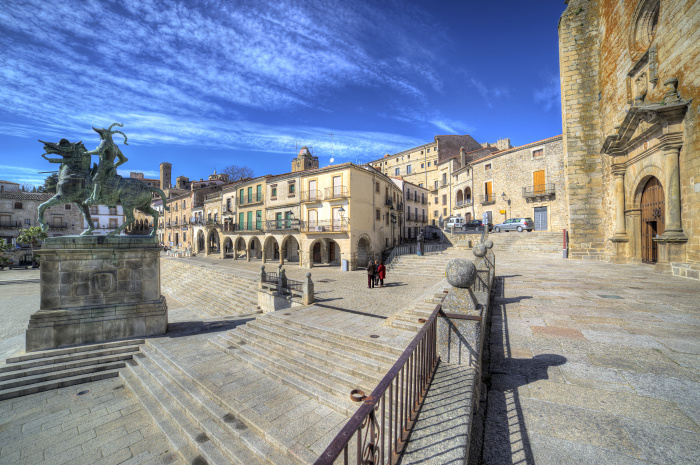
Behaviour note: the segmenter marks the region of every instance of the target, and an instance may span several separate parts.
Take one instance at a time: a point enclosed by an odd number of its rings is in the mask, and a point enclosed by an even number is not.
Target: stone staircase
[[[309,323],[313,319],[305,318],[303,322],[283,314],[269,313],[245,325],[211,339],[210,343],[262,373],[290,387],[347,416],[353,415],[359,404],[350,401],[350,392],[354,389],[360,389],[369,395],[403,351],[403,346],[390,346],[372,339],[357,337],[316,324]]]
[[[127,386],[139,399],[173,447],[188,464],[226,464],[249,465],[274,464],[286,465],[309,463],[289,452],[284,442],[268,431],[269,426],[262,421],[251,421],[252,412],[243,405],[234,406],[225,402],[209,389],[207,385],[180,367],[176,358],[165,348],[149,341],[138,356],[129,362],[128,369],[122,372],[121,376]]]
[[[143,338],[99,344],[95,344],[59,349],[34,352],[16,357],[8,358],[5,365],[0,368],[0,401],[31,394],[118,376],[120,368],[125,367],[125,362],[139,352],[140,344],[144,343]]]
[[[235,271],[200,263],[187,259],[161,258],[161,271],[162,291],[171,295],[205,318],[254,313],[259,312],[258,305],[257,289],[258,285],[257,277],[252,273],[243,274],[240,270]]]
[[[426,296],[423,302],[418,302],[412,307],[402,312],[397,313],[391,316],[384,324],[399,329],[409,330],[417,333],[425,324],[417,320],[422,319],[428,319],[438,304],[441,303],[451,286],[444,279],[433,291],[432,295]]]
[[[505,252],[528,252],[551,253],[562,253],[562,242],[563,240],[561,232],[551,232],[539,231],[518,233],[517,231],[508,231],[510,232],[490,233],[488,238],[494,242],[494,253]]]

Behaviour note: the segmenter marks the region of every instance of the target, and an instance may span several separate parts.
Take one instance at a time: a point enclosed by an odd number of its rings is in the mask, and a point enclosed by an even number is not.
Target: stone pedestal
[[[41,260],[41,298],[40,309],[31,316],[26,335],[26,352],[80,344],[104,342],[133,337],[153,336],[165,334],[167,330],[167,304],[160,290],[160,247],[155,238],[150,236],[65,236],[47,239],[39,253]]]

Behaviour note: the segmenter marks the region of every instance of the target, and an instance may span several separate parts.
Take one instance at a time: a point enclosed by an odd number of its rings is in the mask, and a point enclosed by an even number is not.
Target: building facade
[[[125,220],[122,206],[111,207],[102,205],[92,205],[90,208],[90,216],[92,220],[94,228],[93,235],[104,235],[118,228]],[[88,225],[86,220],[83,220],[83,228],[88,230]]]
[[[392,181],[402,192],[402,197],[403,201],[399,203],[398,209],[401,213],[398,219],[402,240],[415,240],[420,232],[429,222],[429,208],[428,204],[430,191],[427,189],[399,178],[391,177]]]
[[[672,263],[700,264],[700,223],[697,219],[700,208],[700,139],[698,114],[700,75],[697,58],[700,51],[700,3],[693,0],[639,0],[622,2],[615,0],[570,0],[559,22],[559,39],[565,162],[570,228],[570,258],[654,263],[662,270],[670,270]]]

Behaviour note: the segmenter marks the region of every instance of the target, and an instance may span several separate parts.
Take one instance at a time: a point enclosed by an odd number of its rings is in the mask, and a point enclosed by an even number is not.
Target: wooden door
[[[329,262],[334,263],[336,260],[336,243],[332,241],[331,241],[329,245]]]
[[[486,196],[485,201],[493,201],[492,184],[491,180],[485,183],[485,194]]]
[[[653,240],[657,235],[661,235],[665,230],[665,202],[663,188],[657,178],[653,177],[646,184],[642,193],[641,202],[641,235],[642,261],[648,263],[656,263],[658,256],[657,243]]]
[[[311,180],[313,181],[309,181],[309,200],[316,200],[317,196],[317,185],[316,180]]]
[[[545,183],[545,174],[544,170],[542,170],[533,172],[533,178],[534,194],[537,195],[544,193]]]
[[[322,260],[321,255],[321,244],[322,243],[318,242],[314,244],[313,251],[313,262],[316,263],[321,263]]]
[[[547,230],[548,223],[547,212],[547,207],[534,207],[534,216],[535,230],[539,231],[542,230]]]
[[[337,198],[341,196],[342,187],[341,186],[341,176],[334,176],[332,180],[333,182],[333,198]]]

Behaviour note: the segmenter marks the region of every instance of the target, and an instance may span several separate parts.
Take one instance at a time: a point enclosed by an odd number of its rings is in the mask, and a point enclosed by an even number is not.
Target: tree
[[[10,259],[11,258],[4,256],[4,251],[5,252],[11,248],[10,244],[6,244],[8,243],[4,239],[0,239],[0,269],[10,264]]]
[[[40,241],[45,239],[49,236],[40,227],[36,226],[34,227],[30,227],[26,229],[21,230],[17,239],[17,243],[30,244],[32,253],[32,260],[36,262],[37,261],[34,252]]]
[[[51,173],[45,180],[43,186],[40,186],[38,190],[39,192],[55,194],[56,192],[58,180],[58,173]]]
[[[228,182],[234,182],[239,181],[245,179],[254,177],[254,173],[252,169],[247,166],[230,165],[222,169],[220,174],[227,174],[229,177]]]

